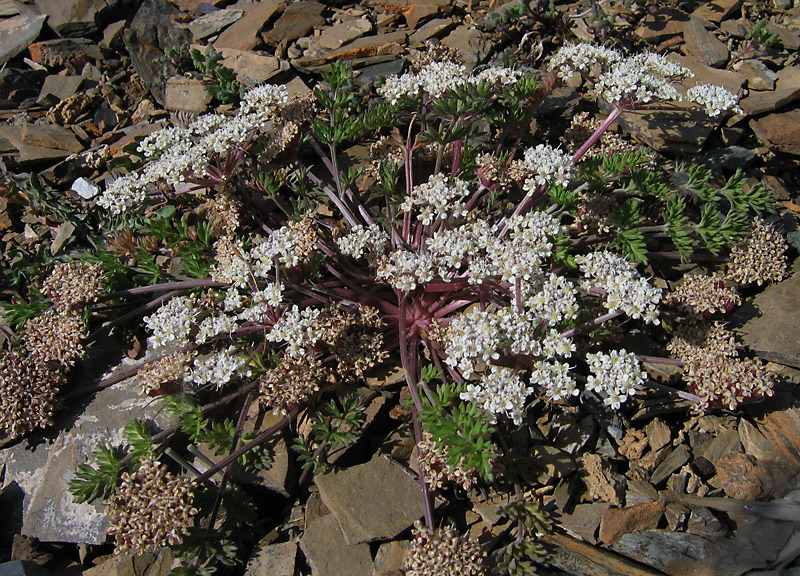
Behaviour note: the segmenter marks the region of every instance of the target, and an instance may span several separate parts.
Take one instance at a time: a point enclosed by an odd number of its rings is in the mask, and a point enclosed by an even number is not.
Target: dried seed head
[[[305,356],[295,358],[286,354],[278,366],[266,372],[260,379],[260,401],[263,405],[271,407],[275,413],[287,413],[290,408],[318,391],[320,382],[325,380],[327,372],[318,360]]]
[[[144,458],[138,470],[132,473],[123,473],[119,487],[105,503],[110,521],[109,533],[114,534],[118,552],[132,550],[140,554],[154,552],[160,547],[179,544],[193,523],[193,517],[198,511],[192,506],[194,481],[181,477],[175,477],[151,455]]]
[[[405,559],[405,576],[439,576],[443,574],[450,576],[480,576],[486,573],[483,564],[485,555],[478,542],[460,536],[452,526],[432,531],[417,522],[415,526],[415,535]]]
[[[84,322],[80,315],[73,310],[60,311],[55,308],[51,308],[38,317],[28,320],[25,325],[23,339],[24,346],[29,352],[33,361],[43,365],[54,362],[63,367],[71,367],[75,361],[83,356],[84,350],[82,343],[84,336]]]
[[[448,456],[446,450],[441,444],[436,444],[429,432],[423,432],[423,439],[418,443],[417,448],[419,452],[419,462],[425,473],[425,481],[429,489],[434,490],[441,488],[452,482],[461,486],[465,490],[469,490],[478,480],[479,476],[476,467],[465,467],[463,456],[452,470],[447,462]]]
[[[49,369],[23,354],[12,352],[0,358],[0,438],[16,438],[36,429],[45,427],[51,424],[54,410],[54,400],[62,380],[60,372]]]
[[[143,395],[155,396],[172,392],[182,384],[188,371],[188,367],[196,352],[178,352],[165,357],[141,369],[138,373],[138,392]]]
[[[41,292],[50,299],[58,310],[64,312],[71,309],[78,309],[88,304],[94,303],[103,294],[106,283],[106,278],[100,265],[77,261],[57,264],[50,275],[43,284]]]
[[[765,283],[779,281],[786,276],[787,261],[785,253],[788,247],[786,240],[777,230],[762,219],[757,217],[753,221],[751,225],[751,236],[732,249],[728,266],[727,277],[742,284],[750,284],[755,283],[760,286]]]
[[[723,278],[718,273],[711,276],[701,275],[686,276],[682,284],[665,297],[665,303],[676,305],[692,313],[708,318],[717,314],[727,313],[740,304],[741,300],[738,291],[734,288],[725,286]]]

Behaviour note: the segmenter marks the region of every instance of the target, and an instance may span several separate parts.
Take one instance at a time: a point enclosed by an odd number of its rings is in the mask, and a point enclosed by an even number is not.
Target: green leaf
[[[90,503],[99,498],[108,498],[116,487],[123,468],[113,449],[105,445],[101,445],[93,453],[93,457],[96,462],[96,468],[86,464],[79,465],[74,478],[69,483],[69,488],[75,503]]]

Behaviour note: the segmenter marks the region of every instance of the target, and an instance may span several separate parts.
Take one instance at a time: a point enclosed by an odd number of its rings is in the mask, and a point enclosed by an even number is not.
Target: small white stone
[[[73,182],[71,190],[76,192],[81,197],[88,200],[94,198],[100,191],[100,187],[91,181],[83,177],[80,177]]]

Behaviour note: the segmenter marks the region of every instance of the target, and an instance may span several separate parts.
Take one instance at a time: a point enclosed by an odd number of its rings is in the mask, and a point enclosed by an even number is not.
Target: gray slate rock
[[[744,305],[737,310],[732,319],[732,326],[736,328],[744,344],[763,358],[800,369],[800,327],[796,321],[800,310],[800,268],[796,264],[791,276],[781,282],[768,287],[751,302]]]
[[[327,515],[317,519],[306,530],[304,535],[300,541],[300,545],[312,570],[313,576],[369,576],[372,569],[372,558],[368,544],[349,545],[336,518],[332,515]]]
[[[685,43],[684,52],[689,56],[697,59],[712,67],[721,67],[728,61],[729,53],[727,48],[713,33],[706,29],[701,21],[696,18],[691,18],[684,26],[683,34]]]
[[[159,103],[163,105],[163,91],[159,83],[164,80],[162,76],[164,71],[163,54],[169,48],[186,46],[190,43],[191,35],[188,29],[177,26],[171,16],[179,13],[178,9],[171,3],[164,0],[145,0],[132,20],[130,28],[124,31],[124,43],[130,55],[133,66],[145,85],[151,86],[150,92]],[[169,63],[167,73],[171,75],[178,71]]]
[[[61,37],[74,37],[83,36],[97,31],[104,18],[117,10],[119,3],[115,0],[86,0],[76,1],[54,0],[35,0],[36,5],[40,12],[48,17],[47,25]]]
[[[1,66],[22,52],[37,38],[46,19],[46,16],[20,15],[0,21],[0,66]]]
[[[77,92],[84,80],[83,76],[72,75],[68,76],[60,75],[48,75],[45,79],[40,92],[38,101],[44,103],[52,102],[57,103],[70,97]]]
[[[247,564],[245,572],[245,576],[294,576],[298,546],[295,542],[286,542],[275,544],[259,544]]]
[[[8,562],[0,563],[0,576],[50,576],[52,573],[45,568],[34,562],[29,560],[15,560]]]
[[[48,542],[66,542],[101,544],[105,542],[109,522],[100,504],[74,504],[68,486],[78,466],[86,462],[96,447],[104,443],[116,446],[126,444],[122,428],[133,418],[153,420],[160,426],[168,426],[162,402],[138,395],[134,380],[130,379],[97,393],[87,406],[69,414],[64,414],[60,420],[65,429],[54,438],[41,434],[32,436],[26,441],[9,448],[4,484],[16,483],[24,494],[22,534]],[[105,351],[104,357],[114,356],[114,351],[97,350],[98,357]]]
[[[399,465],[385,457],[379,456],[367,463],[340,471],[315,477],[322,500],[339,522],[347,542],[353,544],[394,538],[409,527],[422,516],[423,512],[418,480]]]
[[[225,9],[212,12],[202,16],[189,23],[187,27],[190,30],[195,41],[206,39],[218,33],[238,20],[245,14],[242,10],[230,9]]]

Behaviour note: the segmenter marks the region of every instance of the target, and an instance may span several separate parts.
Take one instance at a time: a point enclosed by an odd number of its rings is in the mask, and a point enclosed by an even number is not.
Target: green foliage
[[[195,71],[192,76],[207,81],[206,89],[210,95],[221,103],[234,103],[239,101],[243,88],[237,80],[235,71],[220,64],[222,57],[210,43],[203,54],[197,49],[191,49],[190,55]]]
[[[768,20],[766,17],[761,19],[753,25],[751,31],[746,34],[745,37],[755,47],[757,46],[766,48],[771,46],[780,39],[776,33],[770,33],[767,29]]]
[[[447,463],[451,470],[460,464],[467,469],[474,467],[482,478],[489,482],[493,480],[492,462],[497,456],[490,436],[494,433],[490,415],[473,403],[460,401],[459,395],[466,390],[466,383],[442,383],[433,390],[433,404],[423,395],[423,408],[419,415],[422,425],[431,435],[434,442],[439,446],[444,447],[447,454]]]
[[[114,450],[106,445],[101,445],[94,451],[92,456],[96,463],[96,468],[85,463],[79,466],[74,479],[70,480],[69,489],[75,503],[90,503],[99,498],[107,498],[117,486],[123,467]]]
[[[308,439],[297,438],[291,446],[296,453],[303,469],[311,467],[314,474],[318,471],[325,472],[331,468],[326,459],[327,455],[332,451],[343,450],[355,443],[358,437],[358,432],[363,425],[365,420],[363,399],[356,395],[349,395],[338,400],[332,399],[315,413],[310,434]]]
[[[686,205],[684,198],[676,194],[672,194],[667,199],[665,214],[665,218],[667,225],[667,233],[680,255],[682,262],[686,262],[693,252],[693,247],[694,243],[691,237],[689,226],[689,218],[685,215]]]
[[[638,229],[640,220],[639,205],[639,200],[635,198],[630,198],[622,203],[614,217],[614,221],[618,229],[615,241],[622,249],[625,254],[629,255],[634,261],[647,264],[646,249],[643,232]]]
[[[148,429],[148,425],[144,421],[137,419],[133,419],[124,427],[124,432],[129,443],[130,447],[129,453],[134,460],[140,460],[153,452],[153,440],[152,435]]]
[[[523,527],[514,541],[495,552],[496,566],[493,574],[513,576],[533,576],[537,574],[536,563],[543,561],[547,553],[543,546],[536,541],[533,536],[537,531],[545,529],[550,525],[549,520],[536,503],[526,501],[520,498],[498,509],[498,513],[511,520],[519,526],[520,521]]]
[[[328,119],[316,117],[311,119],[311,129],[316,140],[326,145],[336,147],[359,130],[354,125],[359,122],[354,116],[359,112],[359,108],[352,69],[350,64],[346,62],[337,62],[331,66],[330,70],[321,74],[326,87],[314,89],[314,93],[318,103],[328,114]]]
[[[27,321],[40,315],[52,306],[39,291],[35,285],[31,285],[28,292],[28,297],[26,301],[23,297],[16,293],[13,302],[0,302],[3,309],[2,315],[5,322],[12,328],[16,330],[22,327]]]

